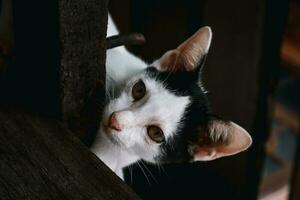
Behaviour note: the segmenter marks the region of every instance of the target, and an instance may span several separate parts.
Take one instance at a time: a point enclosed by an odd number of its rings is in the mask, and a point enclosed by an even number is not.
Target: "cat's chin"
[[[116,133],[118,132],[102,124],[101,126],[102,131],[109,140],[113,143],[118,146],[122,146],[121,140],[120,142],[118,138],[119,137],[114,136],[119,133]]]

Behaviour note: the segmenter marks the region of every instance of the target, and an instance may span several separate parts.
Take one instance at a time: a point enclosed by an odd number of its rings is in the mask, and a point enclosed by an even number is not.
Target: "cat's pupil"
[[[143,81],[141,80],[140,80],[133,86],[132,91],[132,97],[133,97],[135,101],[137,101],[141,99],[145,96],[146,92],[146,87]]]
[[[150,126],[148,126],[147,131],[148,136],[154,141],[158,143],[162,143],[165,139],[163,132],[159,127],[152,125]]]

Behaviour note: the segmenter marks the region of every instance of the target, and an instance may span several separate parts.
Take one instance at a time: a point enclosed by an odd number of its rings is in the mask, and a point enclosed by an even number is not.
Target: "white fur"
[[[122,168],[133,163],[139,159],[143,159],[152,163],[155,157],[160,155],[159,145],[150,139],[147,134],[147,126],[152,125],[157,125],[162,129],[167,139],[172,137],[176,129],[180,127],[179,123],[186,107],[190,102],[189,97],[178,97],[164,88],[163,84],[147,77],[142,71],[148,66],[141,60],[127,51],[124,47],[119,47],[107,51],[107,60],[106,64],[107,70],[107,89],[120,85],[124,86],[118,98],[110,100],[108,104],[105,108],[102,121],[100,125],[100,130],[92,147],[92,151],[107,165],[118,175],[122,178]],[[139,102],[134,102],[131,93],[132,86],[139,80],[143,80],[146,86],[146,94]],[[116,114],[116,118],[121,127],[122,131],[116,131],[105,127],[109,117],[114,111]],[[108,28],[108,36],[118,34],[117,29],[109,15]]]
[[[111,79],[119,83],[124,81],[145,69],[147,66],[147,64],[137,57],[129,52],[128,52],[124,46],[119,47],[108,50],[107,51],[106,67],[108,80],[107,81],[107,87],[110,88],[112,87],[110,80]],[[110,15],[109,14],[108,22],[107,37],[119,34],[119,33]]]

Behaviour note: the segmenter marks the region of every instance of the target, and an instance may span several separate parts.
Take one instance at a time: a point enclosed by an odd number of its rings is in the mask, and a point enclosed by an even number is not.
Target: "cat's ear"
[[[167,52],[158,60],[154,62],[154,66],[163,71],[176,71],[183,70],[192,71],[196,69],[201,67],[200,65],[203,60],[208,52],[210,45],[212,37],[212,32],[210,27],[206,26],[201,28],[193,35],[181,44],[175,49],[171,50]]]
[[[248,132],[244,129],[238,125],[232,122],[225,122],[221,120],[213,120],[208,124],[208,129],[204,131],[200,130],[198,141],[190,147],[191,153],[195,161],[207,161],[216,159],[221,157],[233,155],[245,150],[252,144],[252,139]]]

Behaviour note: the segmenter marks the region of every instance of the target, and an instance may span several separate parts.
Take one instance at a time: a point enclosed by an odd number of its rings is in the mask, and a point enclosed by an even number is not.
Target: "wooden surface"
[[[58,200],[92,200],[124,200],[128,199],[132,200],[139,199],[124,182],[123,182],[116,176],[94,155],[69,131],[57,120],[42,118],[37,115],[31,115],[18,112],[6,112],[0,111],[0,118],[0,194],[1,200],[22,200],[26,199],[35,200],[48,200],[53,199]]]
[[[75,0],[63,0],[59,2],[59,9],[60,21],[59,26],[60,30],[61,58],[60,62],[61,66],[60,71],[62,86],[62,110],[63,118],[70,128],[73,131],[82,139],[84,139],[86,143],[90,144],[91,140],[90,136],[95,134],[100,121],[101,111],[103,104],[105,95],[104,91],[105,79],[105,63],[106,47],[105,43],[107,18],[107,0],[93,0],[89,1]]]

